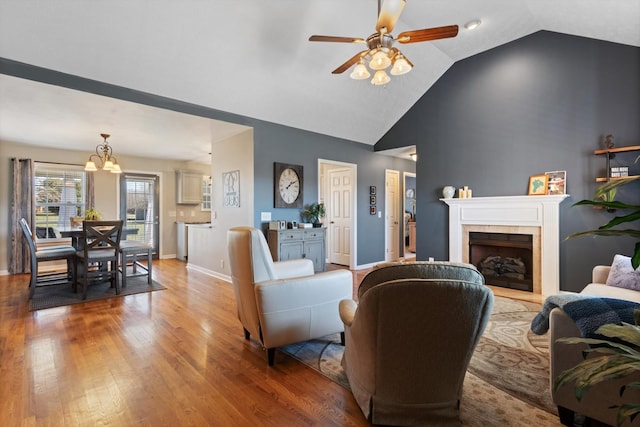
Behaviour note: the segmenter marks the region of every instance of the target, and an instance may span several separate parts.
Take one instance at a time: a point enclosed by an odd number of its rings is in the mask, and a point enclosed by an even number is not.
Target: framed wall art
[[[370,186],[370,195],[376,195],[376,186]]]
[[[223,172],[222,176],[223,192],[223,207],[240,208],[240,183],[239,170],[233,170],[235,171]]]
[[[375,215],[376,213],[376,206],[370,206],[370,215]]]
[[[541,174],[537,175],[533,175],[529,177],[528,195],[546,195],[548,186],[548,176],[545,174]]]
[[[544,173],[548,176],[547,191],[547,195],[561,195],[566,194],[566,171],[552,171]]]

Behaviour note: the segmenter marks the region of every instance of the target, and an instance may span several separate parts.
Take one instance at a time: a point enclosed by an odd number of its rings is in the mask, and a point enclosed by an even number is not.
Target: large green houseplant
[[[604,324],[595,332],[606,338],[598,339],[576,337],[562,338],[557,341],[569,344],[584,343],[592,346],[583,352],[585,360],[564,372],[557,379],[554,386],[556,391],[564,385],[575,381],[575,394],[578,401],[590,387],[604,381],[620,379],[640,370],[640,310],[634,310],[635,325],[625,323],[621,325],[613,324]],[[627,227],[640,219],[640,205],[630,204],[613,200],[619,187],[635,183],[638,176],[613,180],[596,189],[595,200],[582,200],[574,205],[589,205],[606,209],[610,211],[625,210],[624,214],[615,217],[607,223],[595,230],[589,230],[572,234],[568,238],[590,235],[611,236],[630,236],[637,239],[631,260],[632,268],[637,269],[640,264],[640,229]],[[617,423],[618,427],[627,419],[633,421],[640,412],[640,402],[623,404],[618,407]],[[621,395],[627,388],[640,389],[640,382],[630,382],[620,390]],[[601,356],[588,358],[586,356],[595,352]],[[624,224],[626,228],[613,228]]]
[[[619,187],[631,184],[637,182],[639,177],[631,177],[627,178],[617,179],[604,184],[597,189],[595,195],[595,200],[583,200],[574,204],[574,206],[581,205],[589,205],[604,208],[610,210],[625,210],[624,214],[613,218],[609,222],[595,230],[589,230],[572,234],[567,238],[572,238],[587,235],[614,236],[631,236],[638,240],[635,245],[634,252],[632,256],[632,265],[635,270],[640,266],[640,229],[636,228],[613,228],[622,225],[628,226],[640,220],[640,205],[630,204],[617,201],[613,201],[611,195],[615,193]]]
[[[557,379],[554,387],[556,391],[563,386],[575,381],[575,396],[579,401],[590,387],[604,381],[613,380],[626,377],[631,374],[640,371],[640,329],[638,325],[640,318],[640,310],[634,310],[634,314],[636,325],[625,323],[621,325],[611,324],[605,324],[598,329],[596,333],[611,339],[599,339],[572,337],[558,339],[558,341],[569,344],[586,343],[592,347],[583,352],[585,360],[574,367],[563,372]],[[640,412],[640,403],[624,403],[618,407],[617,420],[617,426],[622,425],[627,418],[632,422]],[[621,396],[628,388],[640,390],[640,382],[634,381],[622,387],[620,391]],[[596,357],[586,358],[589,353],[601,354]]]

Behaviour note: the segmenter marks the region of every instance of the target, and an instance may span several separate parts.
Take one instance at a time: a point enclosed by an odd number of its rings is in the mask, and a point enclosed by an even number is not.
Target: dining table
[[[72,246],[77,250],[82,250],[83,248],[82,242],[83,234],[83,230],[82,226],[78,227],[57,227],[57,231],[59,232],[61,237],[67,238],[71,238],[72,242]],[[134,235],[138,233],[138,227],[125,227],[122,231],[124,236],[130,235]]]

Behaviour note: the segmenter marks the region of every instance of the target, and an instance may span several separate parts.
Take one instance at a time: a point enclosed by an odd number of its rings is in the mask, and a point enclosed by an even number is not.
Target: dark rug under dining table
[[[87,298],[83,301],[81,289],[76,293],[73,289],[71,284],[61,284],[37,287],[34,297],[30,300],[29,309],[32,311],[87,302],[98,300],[154,291],[166,289],[167,288],[153,279],[151,286],[147,282],[147,277],[127,277],[127,288],[122,288],[120,294],[116,295],[115,289],[111,287],[108,282],[88,286]]]

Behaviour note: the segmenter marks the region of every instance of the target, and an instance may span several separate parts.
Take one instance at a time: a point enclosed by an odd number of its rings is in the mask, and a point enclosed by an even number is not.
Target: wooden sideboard
[[[314,272],[325,272],[326,264],[325,236],[326,232],[325,228],[313,228],[309,229],[268,230],[268,245],[274,261],[280,261],[305,258],[312,260],[314,264]]]

